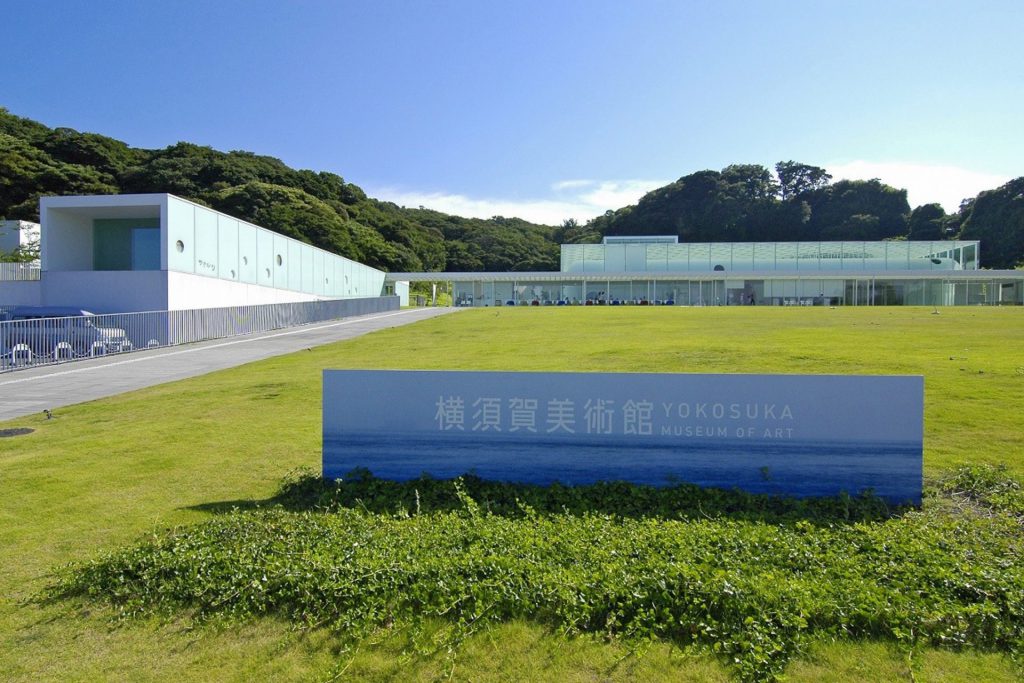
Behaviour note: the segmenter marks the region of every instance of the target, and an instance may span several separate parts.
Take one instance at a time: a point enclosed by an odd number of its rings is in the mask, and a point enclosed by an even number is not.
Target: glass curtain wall
[[[871,306],[1024,305],[1024,278],[1010,281],[979,277],[965,280],[868,277],[840,278],[799,277],[752,279],[731,278],[725,274],[719,279],[677,279],[667,280],[639,279],[583,278],[576,280],[495,280],[461,281],[453,283],[454,302],[456,306],[670,305],[689,306],[755,305],[760,306]]]

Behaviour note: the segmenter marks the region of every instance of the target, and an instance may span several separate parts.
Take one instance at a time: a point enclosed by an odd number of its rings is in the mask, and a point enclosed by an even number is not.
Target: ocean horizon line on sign
[[[733,375],[630,373],[557,373],[325,370],[324,375],[323,436],[323,475],[330,480],[364,467],[383,479],[408,480],[426,474],[441,479],[471,473],[486,479],[538,484],[584,484],[614,480],[653,485],[685,483],[801,497],[860,493],[867,490],[893,503],[920,504],[922,480],[923,378],[914,376],[784,375]]]

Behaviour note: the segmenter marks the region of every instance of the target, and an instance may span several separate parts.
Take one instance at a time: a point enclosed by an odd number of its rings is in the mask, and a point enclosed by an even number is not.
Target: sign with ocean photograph
[[[323,476],[340,479],[356,468],[366,468],[380,478],[409,481],[425,473],[435,478],[451,478],[470,473],[486,479],[537,484],[582,484],[613,480],[655,485],[684,483],[794,496],[856,495],[866,489],[894,503],[920,503],[922,480],[923,377],[915,376],[571,373],[325,370],[323,388]]]

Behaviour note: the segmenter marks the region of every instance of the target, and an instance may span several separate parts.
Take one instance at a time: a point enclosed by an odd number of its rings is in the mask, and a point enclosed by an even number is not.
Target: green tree
[[[941,205],[937,203],[931,203],[916,207],[911,213],[907,221],[908,229],[908,239],[915,240],[941,240],[945,238],[945,230],[947,222],[947,216]]]
[[[69,128],[57,128],[46,134],[40,142],[40,148],[59,161],[91,167],[109,177],[112,181],[129,166],[141,162],[147,154],[140,150],[134,150],[124,143],[105,136],[89,133],[82,133]]]
[[[810,205],[811,215],[805,233],[805,239],[854,240],[879,240],[907,235],[906,221],[910,211],[905,190],[897,189],[873,179],[868,181],[852,180],[841,180],[829,186],[804,193],[800,196]],[[877,220],[867,220],[872,216]]]
[[[572,218],[565,220],[553,233],[552,240],[559,244],[597,243],[601,240],[601,233],[593,227],[592,223],[582,224]]]
[[[796,199],[803,193],[822,189],[828,186],[833,177],[822,168],[797,162],[791,160],[778,162],[774,167],[779,180],[779,187],[781,194],[781,198],[785,201]]]
[[[963,219],[960,239],[980,241],[980,262],[985,268],[1008,269],[1024,266],[1024,177],[1019,177],[996,189],[980,193],[973,201],[965,204],[966,214]]]
[[[685,242],[717,241],[741,241],[770,230],[771,216],[779,203],[774,197],[777,187],[769,170],[762,166],[750,164],[730,165],[720,172],[709,170],[695,172],[648,193],[634,207],[627,207],[590,222],[587,226],[606,235],[674,234]]]
[[[878,216],[870,214],[855,214],[845,218],[842,223],[826,226],[819,235],[820,239],[837,241],[848,240],[856,240],[871,241],[881,239],[879,228],[880,222]]]
[[[480,248],[473,244],[467,244],[459,240],[452,239],[446,241],[447,257],[447,270],[451,272],[478,272],[486,270]]]
[[[89,166],[61,162],[23,140],[0,132],[0,214],[12,219],[38,220],[38,198],[43,195],[66,194],[109,194],[117,192],[117,187],[109,176]]]
[[[721,180],[725,185],[725,190],[736,197],[750,201],[768,200],[774,197],[779,190],[779,186],[769,170],[763,166],[754,164],[734,164],[723,169],[721,173]]]
[[[0,132],[25,141],[30,144],[37,143],[50,133],[51,129],[40,123],[10,113],[6,108],[0,107]]]

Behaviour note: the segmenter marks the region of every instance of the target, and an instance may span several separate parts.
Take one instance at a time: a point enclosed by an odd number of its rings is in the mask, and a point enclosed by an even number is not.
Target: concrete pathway
[[[460,310],[455,308],[414,308],[348,318],[341,320],[205,342],[16,371],[0,374],[0,422],[69,405],[185,378],[355,337],[377,330],[400,326]]]

